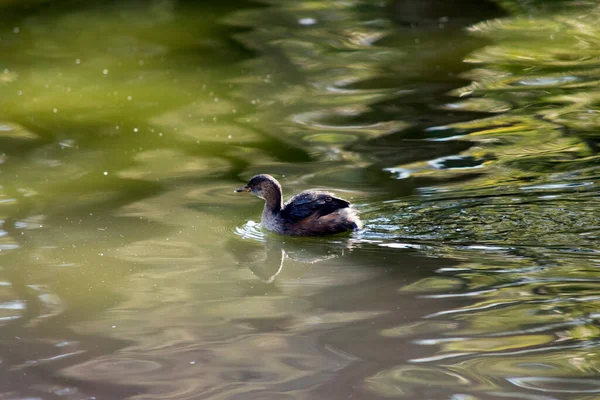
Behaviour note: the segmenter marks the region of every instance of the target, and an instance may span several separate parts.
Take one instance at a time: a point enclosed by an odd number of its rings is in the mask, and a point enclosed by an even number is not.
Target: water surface
[[[0,344],[0,397],[10,399],[345,399],[350,398],[465,399],[593,399],[598,393],[600,218],[598,107],[600,8],[593,2],[463,2],[461,9],[436,1],[224,2],[220,5],[189,1],[159,0],[106,2],[3,2],[0,20]],[[323,238],[280,238],[259,229],[261,201],[232,192],[255,173],[270,173],[282,181],[286,195],[309,188],[325,188],[353,201],[362,214],[366,229],[352,235]]]

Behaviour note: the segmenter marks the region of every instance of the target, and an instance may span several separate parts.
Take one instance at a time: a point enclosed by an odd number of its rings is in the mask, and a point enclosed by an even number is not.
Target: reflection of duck
[[[316,236],[333,234],[360,229],[362,225],[356,211],[350,207],[350,203],[325,192],[305,191],[293,197],[284,204],[282,198],[282,190],[280,184],[271,175],[257,175],[249,180],[247,185],[236,190],[236,192],[251,192],[266,201],[261,220],[261,224],[264,228],[279,234],[294,236]]]
[[[273,235],[265,235],[261,241],[242,239],[244,240],[233,239],[228,242],[227,247],[236,259],[237,264],[245,268],[249,268],[251,272],[263,282],[269,284],[274,282],[276,277],[283,269],[284,263],[290,262],[291,265],[314,264],[350,254],[355,246],[351,238],[338,238],[334,241],[315,240],[311,241],[294,239],[286,239]],[[300,267],[296,272],[304,269]]]

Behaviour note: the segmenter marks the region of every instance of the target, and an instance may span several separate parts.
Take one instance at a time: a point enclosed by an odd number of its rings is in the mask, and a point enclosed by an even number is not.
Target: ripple
[[[394,178],[399,180],[409,178],[411,175],[411,171],[407,169],[401,168],[385,168],[382,170],[389,172],[393,175],[394,175]]]
[[[159,370],[164,367],[160,363],[156,361],[123,357],[118,359],[102,359],[90,361],[72,368],[73,371],[85,371],[83,375],[88,376],[93,376],[97,379],[104,380],[110,380],[116,377],[122,378],[128,376],[135,377],[155,371]]]
[[[420,386],[424,385],[428,387],[434,386],[441,387],[458,387],[462,388],[473,383],[470,380],[454,372],[447,371],[440,368],[408,366],[402,366],[378,373],[376,375],[366,379],[368,388],[375,392],[385,396],[407,395],[406,384]]]
[[[576,188],[593,185],[593,182],[571,182],[569,183],[543,184],[538,185],[522,186],[521,189],[524,190],[550,190],[563,189]]]
[[[582,79],[575,76],[567,76],[553,77],[547,76],[549,77],[539,77],[527,79],[522,79],[518,81],[511,84],[513,86],[553,86],[568,83],[573,83]]]
[[[518,378],[507,378],[508,381],[519,387],[534,390],[545,392],[564,393],[600,393],[600,380],[596,379],[580,379],[568,378],[546,377],[520,377]]]
[[[238,236],[244,239],[249,239],[261,242],[265,242],[265,235],[260,224],[251,220],[245,223],[245,224],[241,226],[237,226],[233,229],[233,233]]]
[[[478,159],[474,157],[470,156],[448,156],[435,159],[428,162],[429,164],[437,169],[465,169],[482,168],[484,160]]]

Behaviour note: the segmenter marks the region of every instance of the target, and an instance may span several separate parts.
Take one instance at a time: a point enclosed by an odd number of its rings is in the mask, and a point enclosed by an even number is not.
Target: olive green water
[[[0,399],[453,399],[596,399],[600,394],[600,183],[600,6],[586,1],[462,1],[450,7],[445,1],[276,1],[262,2],[124,1],[105,2],[51,1],[0,1]],[[287,195],[309,188],[326,188],[356,203],[366,228],[349,236],[287,240],[260,231],[261,200],[232,192],[255,173],[269,173],[280,179]]]

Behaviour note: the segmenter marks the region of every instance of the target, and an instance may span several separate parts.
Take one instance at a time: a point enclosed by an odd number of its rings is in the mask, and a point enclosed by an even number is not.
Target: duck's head
[[[246,185],[235,190],[235,192],[251,192],[260,198],[268,200],[277,197],[281,197],[281,187],[277,180],[271,176],[266,174],[260,174],[252,177]]]

